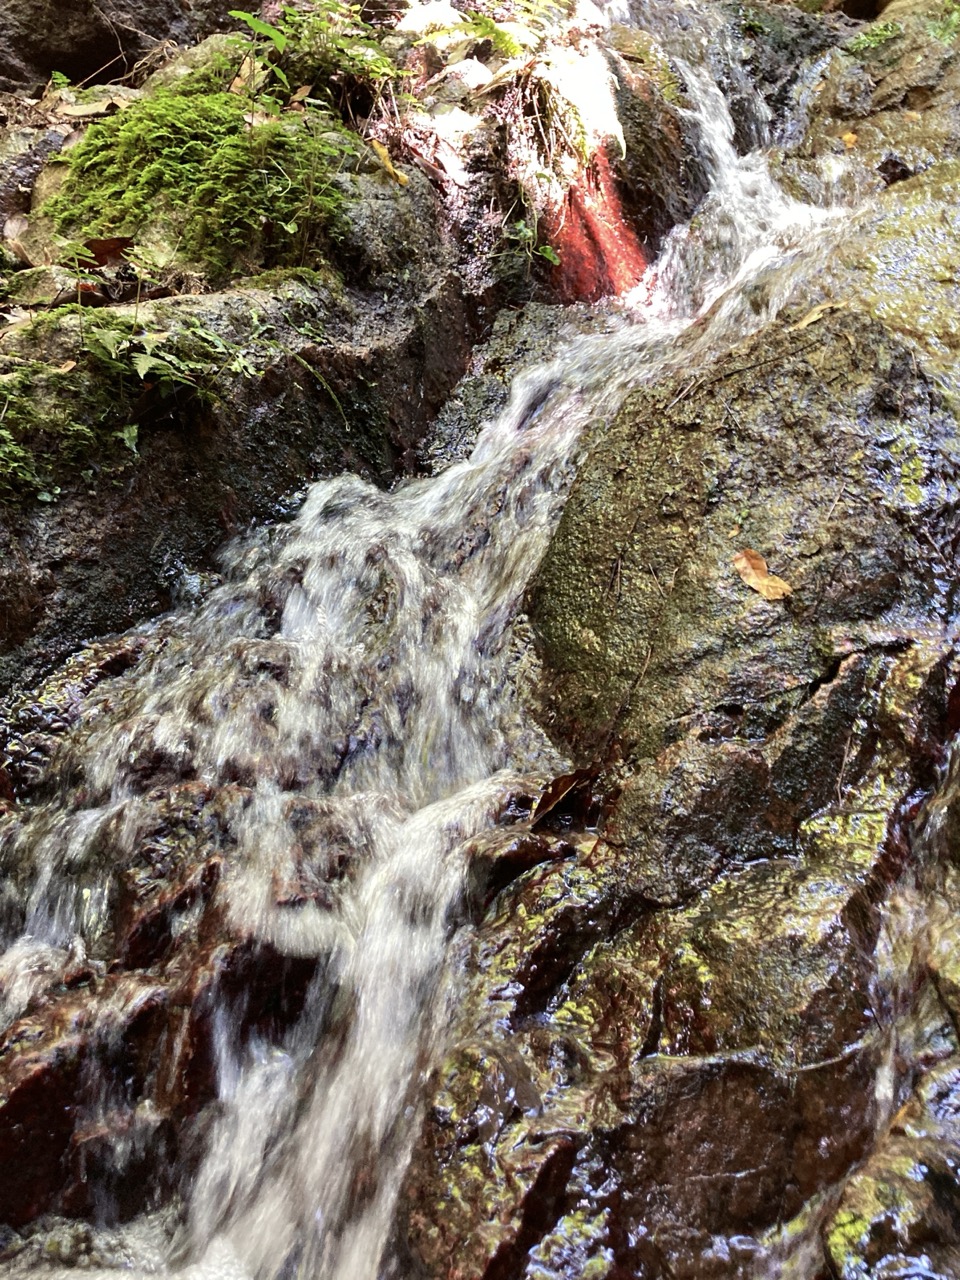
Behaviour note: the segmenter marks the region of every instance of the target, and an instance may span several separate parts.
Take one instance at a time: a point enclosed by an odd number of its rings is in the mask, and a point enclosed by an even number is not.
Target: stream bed
[[[949,399],[903,340],[851,306],[849,226],[865,216],[840,187],[807,204],[770,175],[771,113],[737,66],[711,9],[655,4],[626,15],[668,49],[709,189],[692,222],[673,228],[647,278],[625,298],[597,304],[591,333],[565,338],[553,360],[516,376],[504,412],[481,426],[469,457],[387,492],[351,474],[313,484],[297,516],[234,541],[202,602],[95,645],[23,705],[8,761],[26,797],[0,828],[0,1093],[1,1275],[132,1274],[240,1280],[490,1280],[957,1275],[952,1103],[957,1066],[951,733],[955,731],[954,478],[960,462]],[[751,593],[729,566],[743,545],[759,548],[794,589],[787,603]],[[879,1211],[894,1179],[929,1188],[930,1204]]]

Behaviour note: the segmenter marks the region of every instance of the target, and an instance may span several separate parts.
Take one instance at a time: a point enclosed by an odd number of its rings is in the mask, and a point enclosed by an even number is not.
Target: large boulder
[[[735,1277],[787,1261],[811,1278],[834,1266],[850,1276],[884,1244],[851,1183],[844,1217],[820,1239],[818,1213],[872,1149],[918,1076],[958,1048],[949,1019],[917,975],[923,967],[897,906],[915,874],[911,824],[954,730],[958,661],[950,564],[958,528],[953,493],[960,452],[950,373],[949,303],[956,236],[925,229],[950,222],[956,176],[948,165],[890,189],[879,207],[864,214],[773,324],[720,358],[640,390],[586,440],[586,456],[528,602],[545,669],[540,721],[577,762],[607,761],[608,814],[594,833],[566,834],[567,858],[525,871],[479,922],[462,1006],[407,1181],[402,1220],[407,1249],[426,1274],[471,1279],[616,1276]],[[760,552],[793,591],[770,600],[741,577],[733,560],[744,548]],[[931,1173],[930,1192],[949,1219],[949,1191]],[[942,944],[940,989],[953,991]],[[944,1226],[941,1255],[956,1247]]]

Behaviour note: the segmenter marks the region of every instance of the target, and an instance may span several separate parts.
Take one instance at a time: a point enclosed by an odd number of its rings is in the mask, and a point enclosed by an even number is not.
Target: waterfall
[[[32,874],[21,928],[0,959],[0,1023],[17,1019],[40,984],[99,951],[117,858],[132,857],[170,778],[188,779],[195,793],[223,795],[217,884],[174,911],[174,930],[199,930],[204,902],[211,903],[228,934],[313,964],[299,1015],[279,1044],[243,1021],[243,998],[214,1010],[217,1100],[171,1257],[131,1228],[127,1269],[189,1276],[373,1280],[389,1271],[389,1237],[398,1189],[418,1131],[424,1079],[443,1048],[445,958],[463,918],[466,846],[496,825],[514,793],[542,784],[561,764],[544,736],[525,719],[515,691],[513,619],[561,512],[583,430],[611,416],[633,386],[701,360],[770,320],[822,241],[829,215],[789,200],[772,181],[760,151],[738,156],[729,109],[712,76],[684,44],[676,60],[699,129],[712,188],[694,227],[676,228],[660,254],[653,291],[608,308],[607,332],[572,341],[553,363],[521,375],[503,414],[484,428],[471,457],[432,479],[408,481],[386,494],[350,474],[313,485],[297,518],[232,547],[225,580],[198,609],[143,628],[149,652],[133,673],[89,698],[89,710],[55,762],[47,800],[3,837],[2,866]]]

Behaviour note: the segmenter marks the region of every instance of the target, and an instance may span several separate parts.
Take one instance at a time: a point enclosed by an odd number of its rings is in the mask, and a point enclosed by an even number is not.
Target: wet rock
[[[563,861],[534,868],[503,890],[480,925],[467,969],[473,976],[408,1181],[401,1219],[411,1253],[433,1276],[455,1255],[460,1277],[602,1275],[740,1277],[802,1247],[812,1276],[826,1267],[811,1228],[788,1232],[821,1196],[836,1196],[919,1075],[937,1061],[937,1049],[890,1045],[890,1027],[924,1000],[923,964],[953,1000],[950,928],[925,960],[889,961],[893,896],[915,867],[910,834],[919,788],[931,786],[941,763],[958,672],[947,549],[958,532],[951,493],[960,458],[960,434],[940,374],[949,361],[935,349],[936,326],[900,323],[865,286],[860,263],[885,254],[871,214],[863,238],[838,250],[820,283],[803,287],[778,323],[694,375],[669,377],[629,398],[614,422],[596,431],[529,599],[544,664],[543,724],[581,763],[623,752],[609,771],[621,789],[597,841]],[[768,601],[742,583],[731,561],[743,546],[758,549],[793,589],[786,601]],[[937,199],[917,183],[894,186],[884,200],[903,246],[911,202]],[[928,1226],[946,1261],[955,1242],[940,1227]],[[910,1218],[933,1223],[924,1188]],[[906,289],[932,290],[920,264]],[[877,1225],[875,1259],[888,1238]]]
[[[758,90],[771,111],[775,131],[786,140],[795,135],[798,98],[802,98],[804,73],[816,59],[849,36],[848,23],[838,14],[807,12],[791,4],[768,4],[761,2],[739,5],[730,8],[731,23],[742,41],[740,54]]]
[[[612,28],[610,60],[617,79],[617,112],[622,128],[622,148],[610,144],[612,168],[618,180],[619,193],[628,214],[630,225],[640,240],[647,258],[652,259],[670,228],[688,219],[707,192],[708,183],[695,126],[682,114],[683,88],[658,45],[648,35],[624,27]]]
[[[486,323],[485,313],[454,282],[451,260],[426,248],[416,276],[420,285],[404,300],[363,313],[346,297],[290,281],[273,295],[258,290],[113,308],[103,327],[123,326],[136,312],[140,323],[179,335],[187,350],[221,350],[209,396],[144,388],[129,407],[137,435],[138,461],[116,441],[90,459],[84,476],[65,477],[55,504],[24,503],[0,514],[0,539],[6,568],[0,576],[0,596],[5,602],[2,669],[5,680],[40,675],[53,661],[95,635],[111,632],[167,607],[185,569],[207,568],[219,543],[255,515],[277,510],[285,494],[318,474],[348,467],[383,482],[408,465],[413,445],[462,371],[478,326]],[[38,341],[31,332],[21,335],[16,348],[24,359],[42,359],[55,369],[77,359],[78,330],[66,320]],[[92,393],[101,373],[86,360],[73,376],[88,379]]]
[[[958,155],[957,107],[960,102],[960,72],[954,34],[942,5],[932,3],[914,6],[864,27],[816,62],[797,85],[794,94],[800,110],[785,136],[785,170],[799,189],[820,198],[863,197]]]
[[[834,1273],[842,1280],[857,1280],[864,1275],[886,1279],[912,1273],[936,1278],[955,1275],[960,1258],[960,1182],[960,1128],[957,1123],[960,1094],[960,1067],[955,1056],[927,1074],[909,1102],[896,1114],[886,1139],[850,1181],[825,1231],[826,1250]]]
[[[0,1218],[16,1227],[50,1208],[68,1177],[74,1129],[85,1108],[96,1106],[98,1083],[83,1070],[91,1056],[118,1068],[127,1088],[141,1089],[150,1064],[150,1053],[143,1053],[141,1040],[145,1027],[154,1021],[165,997],[156,984],[123,978],[106,982],[92,1003],[81,994],[55,995],[47,1011],[13,1024],[0,1040],[0,1104],[3,1162],[0,1177]]]

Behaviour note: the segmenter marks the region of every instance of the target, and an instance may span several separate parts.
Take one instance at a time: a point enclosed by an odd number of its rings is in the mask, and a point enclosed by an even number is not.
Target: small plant
[[[467,10],[456,26],[435,28],[425,36],[423,43],[429,42],[434,35],[454,36],[466,41],[489,40],[498,54],[507,59],[517,58],[538,51],[547,40],[555,34],[560,23],[567,17],[570,6],[553,0],[514,0],[509,9],[511,16],[510,21],[499,21],[479,10]]]
[[[875,51],[902,34],[903,29],[901,23],[894,21],[872,23],[867,29],[854,36],[844,47],[845,51],[856,56],[863,56]]]
[[[270,55],[270,68],[289,92],[292,83],[308,86],[318,99],[337,111],[343,120],[354,123],[358,113],[367,114],[376,106],[386,86],[403,74],[381,47],[374,28],[362,18],[362,6],[339,0],[319,0],[308,8],[284,7],[276,25],[268,23],[245,11],[231,10],[230,15],[245,24],[259,40],[258,52]]]
[[[538,221],[535,209],[531,206],[525,206],[525,217],[513,219],[514,208],[507,215],[502,224],[502,232],[506,248],[502,256],[508,259],[512,257],[515,262],[522,262],[524,278],[529,277],[533,264],[537,258],[557,267],[560,263],[560,256],[556,249],[548,243],[539,243]]]
[[[926,25],[930,34],[943,43],[949,45],[954,43],[960,33],[960,2],[956,0],[945,0],[940,15]]]
[[[97,473],[116,476],[130,466],[138,450],[141,423],[171,414],[188,421],[191,405],[215,400],[220,377],[226,372],[246,378],[257,374],[242,348],[222,338],[197,321],[180,321],[175,332],[149,332],[129,316],[89,311],[72,303],[40,316],[30,327],[30,353],[46,354],[46,359],[0,353],[0,502],[29,495],[42,502],[54,502],[67,478],[80,476],[89,486]],[[64,338],[73,331],[77,335],[76,359],[62,361]]]

